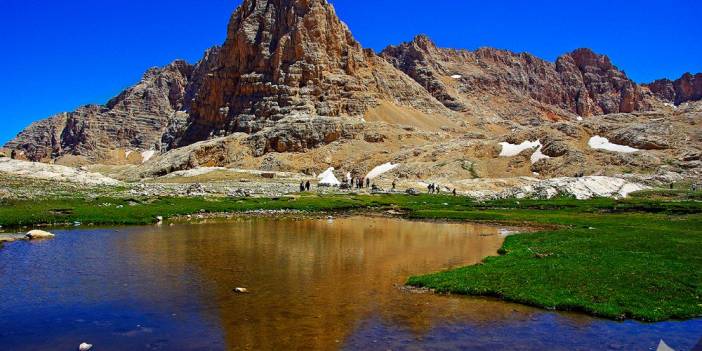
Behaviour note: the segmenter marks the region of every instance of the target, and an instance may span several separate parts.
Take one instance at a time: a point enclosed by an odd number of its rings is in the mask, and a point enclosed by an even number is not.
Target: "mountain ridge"
[[[16,157],[35,161],[76,163],[140,164],[149,160],[141,154],[162,153],[206,140],[242,133],[250,136],[247,143],[257,158],[271,152],[301,152],[339,141],[350,140],[364,134],[355,123],[346,123],[344,119],[425,126],[440,123],[444,131],[467,128],[476,132],[492,125],[489,133],[613,114],[652,112],[670,105],[699,100],[699,75],[686,75],[675,81],[661,80],[648,84],[636,84],[607,57],[584,48],[562,55],[553,63],[530,54],[491,48],[471,50],[438,48],[427,35],[418,35],[412,41],[389,46],[378,54],[360,45],[326,0],[246,0],[232,15],[224,44],[207,50],[199,62],[191,64],[179,59],[164,67],[148,69],[138,84],[126,89],[104,105],[89,105],[33,123],[5,146]],[[365,138],[372,140],[387,139],[367,132]],[[300,117],[310,122],[300,128]]]

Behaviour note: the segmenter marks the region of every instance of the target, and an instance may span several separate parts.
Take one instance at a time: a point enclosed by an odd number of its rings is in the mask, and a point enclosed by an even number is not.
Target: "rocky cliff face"
[[[685,102],[694,101],[702,99],[702,73],[698,73],[694,75],[690,73],[686,73],[681,77],[674,81],[667,79],[661,79],[647,85],[651,92],[661,99],[665,101],[679,105]]]
[[[420,35],[411,42],[386,48],[381,55],[398,68],[416,80],[446,106],[457,111],[465,110],[465,96],[510,94],[523,96],[583,116],[646,110],[650,107],[642,90],[621,71],[614,66],[606,56],[596,54],[588,49],[579,49],[558,58],[555,64],[525,53],[518,54],[503,50],[484,48],[475,51],[440,49],[426,36]]]
[[[211,137],[240,131],[250,133],[258,131],[285,117],[298,115],[339,117],[348,116],[360,116],[369,109],[377,105],[379,100],[388,100],[427,111],[442,112],[443,107],[413,81],[368,50],[364,50],[336,15],[332,6],[325,0],[276,0],[260,1],[246,0],[231,18],[226,41],[213,68],[208,74],[195,97],[188,126],[174,146],[180,146]]]
[[[177,61],[165,67],[149,69],[138,84],[126,90],[103,106],[92,105],[81,107],[73,112],[61,114],[32,124],[7,145],[23,158],[36,161],[46,161],[67,155],[79,156],[89,160],[103,160],[109,157],[109,152],[116,149],[159,150],[165,127],[174,120],[182,117],[176,113],[187,107],[186,90],[193,73],[193,67],[183,61]]]

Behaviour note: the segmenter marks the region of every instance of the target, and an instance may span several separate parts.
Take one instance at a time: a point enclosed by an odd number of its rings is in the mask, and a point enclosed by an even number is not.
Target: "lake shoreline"
[[[499,252],[500,256],[488,258],[476,265],[407,279],[407,285],[446,293],[496,297],[500,299],[553,310],[578,311],[608,319],[632,319],[650,322],[702,317],[702,262],[696,253],[702,252],[702,205],[699,201],[665,197],[664,193],[649,193],[622,200],[607,199],[577,200],[569,198],[546,200],[509,199],[477,202],[468,198],[443,195],[326,195],[304,194],[273,198],[241,198],[221,199],[197,198],[67,199],[32,202],[13,201],[0,208],[0,223],[4,228],[76,223],[85,226],[140,225],[147,224],[190,222],[253,216],[313,219],[329,219],[353,216],[381,216],[423,221],[478,223],[514,227],[523,235],[508,235]]]

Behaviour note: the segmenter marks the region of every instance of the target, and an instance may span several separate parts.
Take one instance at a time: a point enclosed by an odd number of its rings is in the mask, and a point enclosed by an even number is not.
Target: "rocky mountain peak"
[[[562,58],[567,57],[572,58],[577,67],[584,72],[595,67],[600,70],[608,71],[609,70],[618,70],[611,62],[610,58],[608,56],[595,53],[594,51],[588,48],[579,48],[561,57]]]
[[[333,7],[325,0],[246,0],[231,17],[226,41],[219,53],[217,62],[195,95],[188,127],[176,141],[178,146],[233,132],[256,132],[287,116],[300,115],[339,117],[347,116],[359,116],[386,98],[395,102],[431,108],[442,108],[430,96],[413,82],[371,52],[364,50],[354,38],[348,28],[337,16]]]
[[[277,82],[285,82],[288,66],[301,62],[321,68],[348,70],[352,69],[354,60],[363,60],[362,47],[354,39],[346,25],[340,21],[331,5],[325,0],[270,0],[264,1],[246,0],[232,16],[228,29],[227,38],[222,51],[222,64],[243,73],[254,71],[270,72],[273,80]],[[300,67],[307,70],[312,67]]]

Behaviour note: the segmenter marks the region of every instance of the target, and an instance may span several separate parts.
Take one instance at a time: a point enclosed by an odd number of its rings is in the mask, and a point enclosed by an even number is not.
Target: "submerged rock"
[[[56,236],[55,235],[49,232],[41,230],[33,230],[28,232],[25,236],[28,240],[45,239],[53,238]]]

